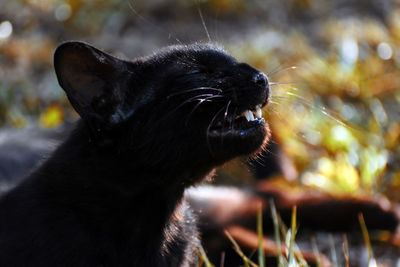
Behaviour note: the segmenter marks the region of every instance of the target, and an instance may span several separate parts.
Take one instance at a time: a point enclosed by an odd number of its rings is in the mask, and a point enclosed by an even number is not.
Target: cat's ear
[[[124,92],[121,87],[121,81],[125,81],[129,78],[128,64],[127,62],[116,58],[85,43],[79,42],[67,42],[60,45],[56,50],[54,56],[54,65],[58,81],[60,85],[66,93],[68,98],[75,110],[79,113],[81,117],[87,120],[95,120],[101,123],[118,123],[124,120],[127,115],[123,111]]]

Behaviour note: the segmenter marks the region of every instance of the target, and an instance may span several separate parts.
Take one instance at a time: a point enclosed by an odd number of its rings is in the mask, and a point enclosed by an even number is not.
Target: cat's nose
[[[269,86],[268,85],[268,80],[267,76],[264,73],[260,72],[256,74],[253,77],[253,82],[260,86],[265,87]]]

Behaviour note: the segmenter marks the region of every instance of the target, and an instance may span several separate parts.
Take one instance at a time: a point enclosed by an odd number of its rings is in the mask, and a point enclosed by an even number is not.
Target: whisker
[[[280,118],[282,118],[281,114],[278,109],[274,108],[276,107],[269,106],[269,111],[270,111],[275,115],[276,115]]]
[[[295,81],[287,81],[285,82],[269,82],[269,85],[272,86],[279,85],[294,84],[299,83]]]
[[[199,94],[201,95],[197,95],[186,100],[182,103],[179,105],[177,105],[179,106],[172,111],[174,111],[178,109],[184,105],[195,100],[196,100],[201,97],[210,97],[215,95],[211,94]]]
[[[203,103],[206,102],[211,102],[211,100],[205,99],[200,99],[199,103],[197,103],[190,113],[189,113],[187,118],[185,122],[186,127],[187,125],[189,120],[194,111]]]
[[[271,71],[266,74],[268,76],[272,73],[273,73],[278,70],[281,66],[281,64],[277,64]]]
[[[284,91],[277,91],[275,90],[274,92],[284,93],[289,92],[291,92],[287,90],[292,90],[297,92],[300,91],[299,88],[295,87],[288,87],[290,88],[286,87],[281,88],[286,90]],[[276,88],[279,89],[279,88],[280,87]]]
[[[224,114],[223,128],[224,130],[226,119],[227,119],[228,111],[230,105],[232,101],[231,99],[227,104],[226,107]],[[223,137],[224,137],[222,134],[221,139],[221,144],[223,144]]]
[[[290,123],[290,122],[286,116],[282,116],[281,112],[279,112],[279,110],[274,108],[271,106],[269,106],[269,107],[274,114],[275,115],[279,118],[279,121],[285,125],[287,127],[291,127],[292,123]],[[301,133],[297,131],[293,131],[293,135],[296,140],[301,140],[301,142],[307,141],[305,138],[304,134],[301,134]],[[282,105],[279,103],[274,103]],[[276,142],[272,140],[272,141],[276,143]],[[271,152],[270,150],[269,152]],[[268,149],[267,150],[268,152]]]
[[[165,115],[164,114],[164,118],[166,118],[171,115],[184,105],[194,101],[202,99],[202,97],[207,97],[216,96],[212,94],[201,94],[196,96],[195,96],[186,100],[182,103],[177,106],[177,107],[170,111]]]
[[[229,106],[231,104],[232,100],[230,100],[227,105],[226,109],[224,113],[224,120],[226,120],[228,112]]]
[[[133,7],[134,1],[132,0],[133,1],[128,1],[128,5],[131,10],[137,18],[141,20],[148,25],[155,29],[161,33],[166,34],[168,34],[169,40],[171,36],[173,38],[174,38],[176,42],[182,45],[183,45],[183,42],[178,39],[175,34],[167,31],[163,28],[159,26],[158,25],[147,18],[143,16]]]
[[[261,152],[250,156],[247,160],[247,164],[252,168],[255,168],[256,166],[256,164],[261,165],[263,167],[267,166],[265,160],[266,156],[262,155],[262,152],[266,148],[262,148],[264,149]]]
[[[209,131],[218,115],[226,108],[224,107],[222,108],[218,111],[216,113],[212,119],[210,123],[207,128],[206,136],[208,149],[209,149],[210,153],[213,157],[215,156],[212,149],[209,138]]]
[[[199,6],[197,6],[197,8],[202,24],[206,34],[209,42],[211,43],[212,42],[209,32],[205,23],[205,20],[204,20],[202,12]]]
[[[211,87],[197,87],[199,88],[194,88],[178,92],[168,95],[167,98],[168,99],[174,96],[180,95],[182,94],[191,92],[201,90],[209,90],[216,91],[220,93],[223,91],[220,89],[215,88]]]
[[[225,96],[217,95],[215,95],[201,99],[198,100],[200,100],[199,103],[198,102],[187,116],[187,118],[185,122],[186,127],[190,118],[194,112],[202,103],[207,102],[212,102],[212,99],[219,98],[225,98]]]
[[[229,128],[232,132],[234,128],[233,129],[233,124],[234,126],[233,119],[230,123],[230,126]],[[237,109],[239,108],[235,107],[233,114],[236,114],[237,113]]]
[[[289,67],[282,68],[280,69],[276,69],[268,73],[267,76],[270,77],[274,75],[279,73],[280,72],[288,70],[294,70],[298,68],[295,66],[291,66]]]
[[[268,103],[277,105],[282,106],[282,104],[278,102],[271,100],[268,101],[270,102]],[[266,107],[270,107],[270,105],[269,105]]]
[[[339,119],[329,113],[333,112],[329,110],[325,107],[318,106],[312,103],[312,102],[301,96],[290,92],[284,92],[287,93],[285,94],[290,96],[291,97],[280,96],[274,95],[276,96],[272,96],[272,98],[277,98],[283,100],[293,101],[297,101],[311,108],[312,109],[317,110],[330,119],[331,119],[345,127],[350,128],[352,128],[351,127]]]

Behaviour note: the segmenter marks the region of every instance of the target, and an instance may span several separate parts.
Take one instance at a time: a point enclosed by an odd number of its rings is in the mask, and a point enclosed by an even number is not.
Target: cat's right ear
[[[60,85],[66,93],[69,100],[74,108],[80,116],[88,121],[95,121],[101,124],[113,124],[121,122],[128,116],[122,107],[124,106],[124,94],[120,85],[121,81],[128,79],[129,73],[127,70],[127,62],[114,57],[88,44],[81,42],[67,42],[60,45],[56,50],[54,56],[54,65],[56,74]]]

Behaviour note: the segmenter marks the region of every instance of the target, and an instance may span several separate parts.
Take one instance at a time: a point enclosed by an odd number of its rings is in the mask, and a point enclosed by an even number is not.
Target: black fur
[[[196,247],[199,241],[194,219],[183,199],[184,189],[202,180],[217,166],[235,157],[255,153],[265,144],[268,137],[268,128],[262,119],[249,124],[242,118],[236,119],[244,110],[253,108],[257,105],[265,105],[268,99],[268,81],[265,75],[248,65],[237,61],[221,49],[210,45],[173,46],[151,56],[131,61],[122,61],[87,44],[78,42],[68,42],[59,46],[55,53],[54,64],[58,80],[73,106],[82,118],[75,130],[47,161],[21,184],[3,197],[0,202],[0,266],[193,266],[197,260]]]

